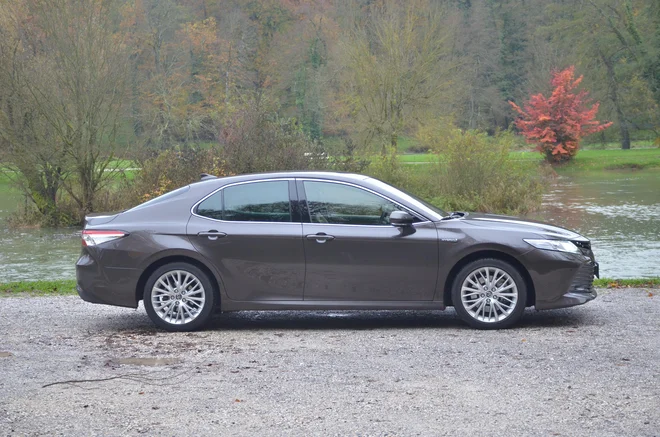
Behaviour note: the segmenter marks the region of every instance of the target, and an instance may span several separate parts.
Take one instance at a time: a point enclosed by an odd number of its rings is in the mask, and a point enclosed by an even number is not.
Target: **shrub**
[[[198,181],[201,173],[209,173],[219,177],[228,175],[224,163],[216,149],[202,149],[190,147],[169,149],[140,160],[141,169],[132,181],[125,177],[121,183],[122,187],[121,191],[126,194],[120,199],[113,198],[116,192],[108,191],[107,196],[108,206],[119,206],[123,208],[134,206],[182,186]]]
[[[419,145],[414,145],[410,146],[407,150],[408,153],[415,154],[421,154],[428,153],[430,150],[430,146],[426,145],[421,145],[417,144]]]
[[[463,132],[456,130],[441,137],[428,140],[436,145],[440,162],[417,165],[403,164],[394,156],[381,157],[372,161],[366,172],[370,175],[404,189],[447,211],[455,210],[488,212],[510,214],[523,214],[536,209],[540,206],[544,186],[543,181],[544,177],[537,164],[522,163],[511,160],[509,152],[515,141],[515,136],[505,132],[491,138],[483,133],[472,131]]]
[[[233,114],[222,130],[220,142],[222,156],[228,169],[233,173],[239,174],[260,172],[294,170],[322,169],[328,166],[327,157],[319,143],[308,138],[294,119],[280,117],[274,112],[263,105],[253,104],[242,109]]]
[[[364,171],[370,164],[369,160],[363,157],[357,155],[357,146],[350,138],[342,139],[342,147],[338,148],[334,151],[336,156],[329,156],[328,168],[337,171],[360,173]]]
[[[539,207],[544,188],[542,176],[537,164],[517,162],[510,159],[510,150],[515,141],[511,135],[499,134],[494,137],[489,137],[483,133],[472,131],[455,131],[441,149],[440,172],[440,195],[437,201],[450,210],[469,210],[516,214],[523,214]]]

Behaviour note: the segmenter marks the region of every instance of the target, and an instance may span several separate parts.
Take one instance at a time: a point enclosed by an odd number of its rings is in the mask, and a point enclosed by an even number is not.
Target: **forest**
[[[41,0],[0,0],[0,163],[4,175],[31,200],[24,213],[52,225],[80,222],[87,212],[125,207],[189,182],[202,171],[226,174],[294,168],[324,168],[367,172],[417,191],[429,186],[442,186],[444,194],[418,193],[445,207],[461,206],[517,213],[527,209],[526,198],[539,199],[541,182],[532,178],[529,169],[507,167],[508,151],[525,143],[518,133],[516,105],[522,107],[534,94],[551,92],[552,75],[572,66],[591,103],[599,102],[597,119],[609,123],[585,141],[629,150],[637,141],[660,144],[660,2],[654,0]],[[425,180],[414,182],[392,156],[406,152],[430,152],[442,152],[446,166],[436,174],[425,168]],[[490,185],[512,187],[506,198],[493,200],[482,174],[492,174]],[[483,159],[467,164],[466,152]],[[472,174],[466,183],[456,179],[467,173]]]

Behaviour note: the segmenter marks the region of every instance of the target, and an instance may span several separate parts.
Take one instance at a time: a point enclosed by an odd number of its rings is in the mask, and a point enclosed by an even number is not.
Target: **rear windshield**
[[[190,189],[189,185],[174,190],[157,197],[139,205],[129,210],[134,210],[160,203],[167,200],[180,195],[186,192]]]

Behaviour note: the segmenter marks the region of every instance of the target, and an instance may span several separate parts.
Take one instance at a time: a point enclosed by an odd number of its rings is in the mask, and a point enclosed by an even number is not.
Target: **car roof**
[[[217,186],[222,186],[232,183],[256,180],[265,179],[294,178],[307,178],[324,179],[348,182],[364,181],[371,178],[369,176],[352,173],[337,172],[309,171],[288,171],[286,172],[276,172],[256,173],[222,177],[196,182],[195,185],[200,184],[207,184]]]

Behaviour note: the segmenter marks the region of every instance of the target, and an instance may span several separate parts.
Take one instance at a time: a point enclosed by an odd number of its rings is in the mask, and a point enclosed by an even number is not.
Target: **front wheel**
[[[497,329],[509,327],[517,322],[521,317],[526,305],[527,290],[525,282],[517,269],[509,263],[498,259],[482,259],[471,262],[460,270],[454,281],[452,288],[452,299],[454,307],[461,319],[474,328],[483,329]]]
[[[187,263],[179,262],[165,265],[157,269],[149,278],[146,283],[143,299],[146,311],[153,322],[158,326],[169,331],[192,331],[200,328],[210,319],[215,303],[215,296],[212,283],[207,274],[197,267]]]

